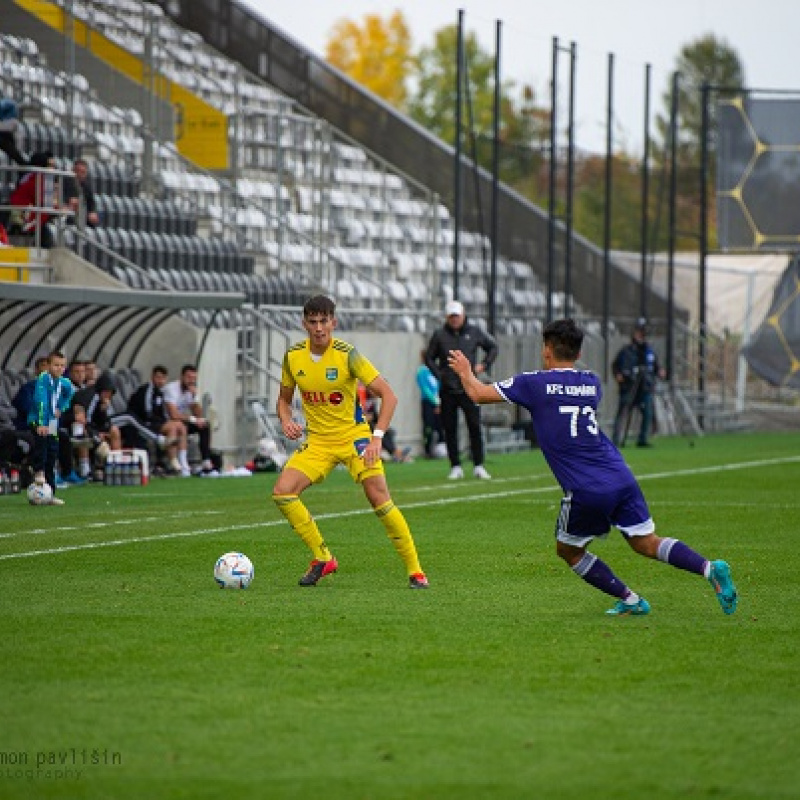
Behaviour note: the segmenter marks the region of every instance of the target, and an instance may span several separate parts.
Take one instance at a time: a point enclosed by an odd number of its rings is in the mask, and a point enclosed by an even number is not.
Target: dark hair
[[[331,317],[335,316],[336,305],[332,299],[324,295],[318,295],[311,298],[304,304],[303,311],[304,318],[314,314],[323,314]]]
[[[152,369],[152,374],[159,373],[159,374],[168,375],[168,370],[166,366],[160,365],[155,365]]]
[[[580,355],[584,334],[572,319],[559,319],[548,324],[543,331],[543,341],[550,346],[554,356],[559,361],[575,361]]]
[[[49,166],[49,162],[54,158],[52,151],[40,151],[42,152],[37,152],[31,155],[29,163],[33,167],[45,168]]]
[[[116,386],[114,376],[109,372],[105,370],[97,379],[95,386],[95,390],[98,394],[102,391],[111,391],[112,393],[116,393]]]
[[[191,364],[185,364],[181,369],[181,375],[183,376],[186,372],[190,371],[197,372],[197,369],[195,365]]]
[[[65,357],[63,353],[58,350],[54,350],[50,352],[50,353],[47,357],[48,361],[55,357],[55,358],[59,358],[64,359]]]
[[[0,120],[4,121],[12,119],[17,119],[19,115],[17,105],[12,99],[4,98],[0,100]]]

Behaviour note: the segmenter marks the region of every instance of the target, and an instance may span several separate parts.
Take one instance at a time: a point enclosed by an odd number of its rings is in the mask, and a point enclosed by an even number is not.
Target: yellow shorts
[[[385,474],[382,462],[379,458],[373,466],[367,467],[361,454],[370,441],[371,433],[367,426],[365,430],[358,429],[354,431],[354,438],[348,442],[329,442],[315,437],[310,439],[291,455],[284,468],[290,468],[300,471],[314,483],[320,483],[329,475],[338,464],[344,464],[355,482],[360,483],[368,477]]]

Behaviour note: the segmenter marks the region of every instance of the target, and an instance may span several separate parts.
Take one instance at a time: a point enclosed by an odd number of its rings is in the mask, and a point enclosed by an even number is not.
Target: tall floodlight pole
[[[643,317],[647,316],[647,260],[649,245],[648,238],[649,216],[648,212],[649,200],[649,183],[650,131],[650,104],[651,66],[648,62],[645,69],[645,98],[644,121],[644,150],[642,164],[641,193],[641,242],[640,265],[640,294],[639,315]]]
[[[605,181],[604,221],[603,242],[603,268],[602,329],[604,344],[604,378],[608,380],[608,370],[610,358],[609,326],[610,320],[610,282],[611,266],[610,259],[611,243],[613,160],[614,64],[614,53],[608,53],[607,95],[606,138]]]
[[[575,128],[574,122],[575,112],[575,88],[577,48],[575,42],[572,42],[569,49],[570,63],[568,118],[567,175],[566,194],[564,264],[564,305],[563,316],[568,318],[571,314],[571,303],[572,289],[571,285],[572,259],[573,205],[574,192]]]
[[[72,137],[79,138],[74,128],[75,102],[75,76],[77,71],[76,64],[76,48],[75,31],[74,0],[68,0],[64,15],[64,25],[65,29],[64,44],[66,52],[64,61],[67,74],[66,78],[67,100],[67,129]]]
[[[156,39],[158,28],[157,19],[154,13],[148,9],[145,13],[145,30],[143,67],[142,98],[144,112],[143,126],[144,138],[142,178],[142,190],[147,194],[152,194],[154,183],[155,161],[155,147],[154,140],[159,134],[156,117],[158,105],[156,101],[156,68],[157,46]]]
[[[490,332],[494,334],[496,329],[496,300],[499,221],[499,171],[500,149],[501,86],[501,20],[496,20],[496,27],[494,94],[493,135],[492,188],[491,247],[491,255],[488,326]]]
[[[462,140],[462,95],[464,55],[463,50],[464,46],[463,37],[464,11],[459,9],[457,27],[457,50],[455,106],[455,157],[454,174],[453,267],[453,298],[457,300],[459,288],[460,228],[462,209],[462,177],[461,170]]]
[[[557,112],[558,82],[557,78],[558,68],[559,41],[557,37],[553,37],[552,44],[551,104],[550,117],[550,146],[548,216],[548,248],[546,322],[553,321],[553,297],[555,290],[555,230],[556,196],[557,142]]]
[[[670,105],[669,137],[670,179],[669,183],[668,258],[667,313],[666,368],[669,380],[674,383],[674,300],[675,267],[674,262],[677,233],[676,229],[677,219],[677,140],[679,101],[679,91],[680,73],[674,72],[672,78]]]
[[[708,191],[707,182],[708,160],[709,116],[709,105],[710,87],[708,83],[703,83],[701,90],[702,114],[701,120],[700,177],[700,250],[699,281],[699,327],[698,350],[698,374],[697,385],[701,410],[705,404],[704,399],[706,366],[705,362],[707,327],[706,307],[708,232]],[[703,417],[699,415],[698,421],[703,427]]]

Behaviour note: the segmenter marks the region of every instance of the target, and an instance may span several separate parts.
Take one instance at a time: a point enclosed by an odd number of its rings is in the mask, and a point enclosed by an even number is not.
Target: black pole
[[[707,267],[708,235],[708,196],[707,178],[708,166],[709,106],[710,87],[708,83],[703,83],[701,91],[702,103],[700,165],[700,200],[701,204],[700,213],[700,254],[699,277],[699,328],[698,351],[698,379],[697,384],[701,411],[705,404],[704,399],[706,364],[705,366],[707,324],[706,311]],[[698,423],[703,426],[703,416],[698,414]]]
[[[610,261],[611,241],[613,161],[613,104],[614,74],[614,53],[608,53],[607,99],[606,141],[604,220],[603,245],[603,294],[602,305],[603,309],[602,330],[604,345],[604,379],[608,380],[609,375],[610,347],[609,337],[610,331]]]
[[[575,111],[575,90],[577,47],[573,41],[570,47],[570,73],[568,119],[567,179],[566,194],[565,258],[564,293],[564,317],[571,317],[571,299],[572,245],[575,145],[574,123]]]
[[[491,262],[489,292],[489,307],[488,324],[490,333],[494,333],[496,329],[496,302],[497,270],[499,231],[499,172],[500,150],[501,84],[501,30],[502,24],[500,20],[496,20],[496,30],[494,92],[493,136],[492,185],[491,250]]]
[[[644,144],[641,184],[642,191],[641,200],[641,241],[640,264],[640,300],[639,315],[643,317],[647,316],[647,266],[649,214],[648,216],[649,194],[650,119],[650,101],[651,65],[646,63],[645,76]]]
[[[461,172],[462,140],[462,97],[464,56],[463,51],[463,29],[464,11],[459,9],[457,28],[457,57],[455,104],[455,157],[454,180],[454,218],[453,263],[453,299],[457,299],[459,289],[458,282],[459,276],[460,244],[460,227],[462,211],[462,176]]]
[[[558,69],[558,61],[559,41],[557,37],[553,37],[552,44],[551,106],[550,115],[550,154],[549,177],[548,220],[548,256],[546,322],[553,321],[553,296],[555,289],[555,230],[556,196],[557,144],[557,113],[558,81],[557,77]]]
[[[670,175],[669,188],[668,219],[668,271],[667,304],[666,368],[669,379],[673,380],[674,370],[674,286],[675,272],[674,259],[676,246],[677,198],[677,137],[679,101],[679,87],[680,73],[674,72],[672,78],[670,105],[669,140]]]

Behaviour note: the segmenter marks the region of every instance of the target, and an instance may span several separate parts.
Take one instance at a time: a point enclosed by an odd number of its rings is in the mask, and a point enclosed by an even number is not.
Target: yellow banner
[[[25,268],[20,269],[21,265],[29,263],[29,252],[27,248],[17,247],[0,247],[0,281],[29,283],[29,270]],[[20,267],[16,266],[11,265],[20,265]]]

